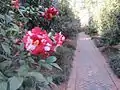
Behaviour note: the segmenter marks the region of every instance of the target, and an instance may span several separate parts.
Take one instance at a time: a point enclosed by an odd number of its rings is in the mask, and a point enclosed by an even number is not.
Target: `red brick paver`
[[[105,61],[105,59],[96,47],[92,41],[89,36],[85,35],[83,32],[79,34],[77,45],[77,49],[75,53],[75,56],[73,64],[73,70],[72,70],[70,78],[68,84],[67,90],[120,90],[119,86],[120,84],[118,84],[119,81],[116,82],[115,77],[114,79],[114,75],[111,75],[109,68]]]

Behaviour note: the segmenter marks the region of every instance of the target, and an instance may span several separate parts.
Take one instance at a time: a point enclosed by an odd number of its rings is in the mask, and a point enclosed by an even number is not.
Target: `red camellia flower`
[[[36,55],[48,56],[50,51],[51,51],[52,43],[52,41],[48,36],[47,32],[44,30],[44,31],[40,28],[38,27],[36,27],[31,30],[33,31],[28,31],[25,36],[24,35],[23,41],[25,45],[25,49],[31,53],[31,54]]]
[[[44,16],[46,19],[50,20],[56,15],[58,15],[58,11],[55,7],[51,6],[53,7],[50,7],[45,11]]]
[[[19,4],[19,0],[11,0],[12,7],[17,8],[15,9],[19,9],[20,5]]]
[[[45,58],[49,56],[55,51],[56,51],[56,49],[57,47],[62,45],[65,39],[65,37],[60,33],[56,33],[54,37],[55,43],[51,40],[46,31],[41,29],[42,28],[36,27],[31,30],[33,31],[28,31],[24,37],[23,38],[24,45],[25,49],[31,53],[31,54],[36,55],[40,55]]]

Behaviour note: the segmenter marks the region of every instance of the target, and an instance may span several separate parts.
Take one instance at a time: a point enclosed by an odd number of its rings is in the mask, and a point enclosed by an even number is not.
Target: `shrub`
[[[120,54],[119,53],[117,54],[115,56],[115,54],[110,57],[110,61],[109,62],[110,66],[115,74],[120,78]]]
[[[88,29],[86,32],[88,33],[86,34],[92,35],[96,35],[98,33],[96,25],[93,19],[93,18],[92,16],[89,20],[89,24]]]
[[[58,15],[58,9],[54,8],[52,4],[52,0],[41,0],[43,1],[35,0],[19,0],[20,2],[19,4],[18,0],[12,0],[12,6],[10,0],[1,0],[0,7],[1,5],[0,11],[4,11],[0,13],[0,90],[7,90],[7,88],[10,90],[39,90],[44,89],[49,87],[49,85],[53,83],[53,81],[59,84],[59,81],[62,77],[62,81],[66,80],[68,79],[68,75],[70,71],[71,66],[71,62],[73,54],[73,49],[64,45],[62,48],[61,46],[63,42],[64,41],[60,41],[66,38],[61,37],[61,33],[65,33],[66,37],[68,31],[70,34],[70,30],[66,29],[63,30],[67,30],[65,32],[60,29],[64,27],[60,27],[59,26],[60,30],[55,30],[59,28],[53,28],[53,30],[52,31],[52,27]],[[71,28],[73,33],[69,35],[68,36],[71,37],[74,32]],[[63,14],[58,18],[62,18]],[[74,35],[76,36],[76,30]],[[21,2],[22,1],[27,1],[25,2]],[[40,49],[35,49],[35,48],[39,48]],[[59,33],[55,33],[57,32],[61,32]],[[47,49],[45,46],[47,45]],[[61,19],[63,20],[66,18]],[[71,19],[70,17],[69,20]]]
[[[45,9],[45,4],[47,3],[43,3],[43,4],[44,6],[42,8],[38,8],[41,3],[39,0],[26,0],[26,2],[21,6],[18,1],[19,0],[12,0],[12,6],[10,5],[11,1],[6,1],[2,0],[0,4],[4,9],[7,8],[6,12],[1,12],[0,15],[0,90],[18,90],[16,89],[23,90],[31,90],[29,89],[35,90],[44,89],[49,86],[53,82],[52,77],[52,75],[47,76],[42,73],[42,70],[47,70],[47,71],[51,70],[56,67],[57,68],[61,71],[61,69],[57,63],[56,62],[57,58],[54,56],[52,56],[58,46],[61,46],[63,42],[61,40],[66,39],[62,37],[61,38],[62,33],[55,33],[54,36],[52,32],[51,34],[49,26],[51,22],[52,23],[53,18],[58,15],[58,12],[55,7],[51,6],[49,7],[47,4],[48,9]],[[47,54],[48,54],[51,49],[53,54],[46,55]],[[39,12],[43,10],[40,9],[44,9],[43,12]],[[25,31],[27,30],[31,30],[32,28],[32,31]],[[41,28],[38,28],[40,24]],[[56,46],[53,49],[54,44]],[[46,26],[46,22],[48,23]],[[25,36],[25,32],[27,32],[26,34]],[[47,49],[45,47],[47,45]],[[48,47],[49,46],[51,46],[51,48]],[[36,27],[37,25],[37,28],[33,28]],[[45,56],[43,59],[44,54]],[[1,8],[0,8],[0,9],[4,10]],[[40,15],[43,14],[42,16]],[[45,31],[47,30],[48,32]],[[53,44],[53,45],[49,45],[52,44]],[[38,48],[40,49],[35,49]]]
[[[62,84],[61,83],[68,80],[69,78],[69,76],[72,66],[73,57],[76,46],[76,37],[79,32],[80,32],[81,28],[80,29],[80,24],[79,20],[75,19],[74,16],[73,12],[71,10],[68,5],[69,5],[69,2],[66,0],[61,0],[59,8],[61,13],[60,13],[59,17],[55,18],[56,19],[54,23],[52,24],[51,25],[52,28],[57,32],[58,32],[62,31],[64,36],[69,40],[69,39],[73,39],[71,41],[67,41],[67,40],[64,42],[63,47],[58,48],[58,50],[55,55],[58,58],[57,63],[59,64],[63,71],[62,72],[57,70],[54,70],[55,75],[54,76],[53,81],[58,84]]]
[[[58,53],[57,51],[56,56],[58,59],[57,64],[58,62],[61,68],[62,66],[62,73],[61,71],[57,71],[57,72],[53,80],[54,80],[55,83],[60,84],[63,82],[68,80],[69,78],[70,73],[71,71],[73,58],[74,52],[75,51],[71,48],[69,48],[65,46],[64,47],[58,48]]]
[[[120,26],[119,28],[120,24],[119,22],[120,22],[119,16],[120,18],[120,2],[119,0],[115,0],[111,1],[112,0],[108,0],[104,2],[106,3],[105,4],[100,11],[99,13],[98,11],[97,17],[99,18],[94,17],[94,21],[98,28],[97,29],[97,30],[102,37],[104,37],[104,43],[110,45],[118,44],[120,41]]]
[[[118,49],[114,48],[106,48],[103,52],[104,55],[107,56],[107,61],[114,73],[114,74],[120,78],[120,51]]]
[[[55,18],[56,19],[54,23],[50,25],[52,26],[51,27],[57,32],[61,32],[59,31],[63,32],[64,36],[67,38],[71,39],[73,37],[77,37],[75,36],[79,33],[77,32],[80,32],[81,29],[80,20],[75,18],[74,14],[73,13],[71,8],[69,8],[69,2],[66,0],[61,0],[61,3],[60,1],[58,8],[59,6],[60,12],[60,13],[59,17]]]

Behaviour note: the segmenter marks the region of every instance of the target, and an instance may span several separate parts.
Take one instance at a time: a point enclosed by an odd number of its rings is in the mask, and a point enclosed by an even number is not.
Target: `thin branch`
[[[19,13],[23,16],[21,17],[25,17],[21,11],[19,10],[21,9],[18,9]]]

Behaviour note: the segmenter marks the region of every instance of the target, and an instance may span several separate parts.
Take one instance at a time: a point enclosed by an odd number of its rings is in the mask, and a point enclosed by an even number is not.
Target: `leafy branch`
[[[0,53],[0,57],[1,57],[7,60],[12,60],[4,55],[1,55]]]

